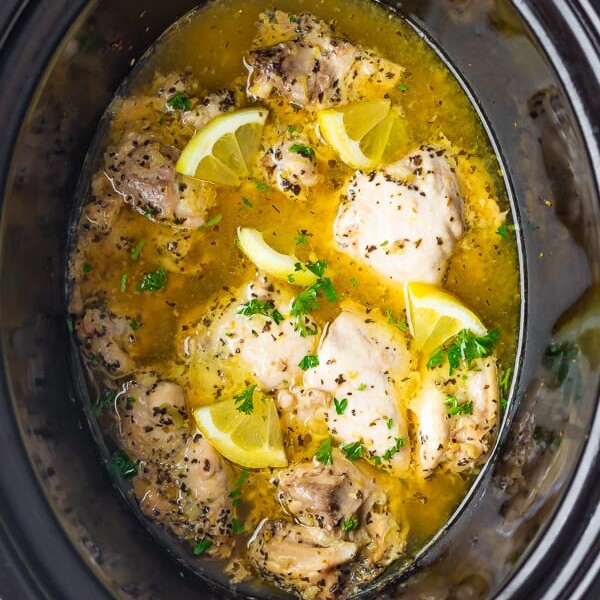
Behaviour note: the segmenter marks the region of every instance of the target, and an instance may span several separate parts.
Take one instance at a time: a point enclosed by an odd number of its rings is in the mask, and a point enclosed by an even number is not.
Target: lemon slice
[[[353,104],[340,108],[322,110],[318,112],[318,121],[321,134],[327,143],[333,147],[344,163],[354,168],[361,169],[370,169],[380,165],[383,158],[395,157],[397,153],[393,150],[406,139],[405,126],[397,108],[390,108],[390,100],[378,100]]]
[[[478,336],[486,333],[486,329],[477,316],[456,297],[430,284],[414,282],[408,282],[405,286],[405,297],[409,330],[414,339],[417,350],[427,356],[450,338],[457,334],[465,328]]]
[[[265,242],[262,233],[255,229],[240,227],[237,232],[240,247],[246,256],[261,270],[273,277],[296,285],[307,286],[312,285],[317,279],[316,275],[306,269],[296,270],[300,261],[295,256],[279,253]]]
[[[224,457],[239,465],[250,468],[285,467],[288,463],[283,444],[278,414],[273,399],[257,393],[254,396],[254,410],[249,414],[239,412],[233,400],[228,400],[194,409],[194,416],[198,427],[205,436]]]
[[[263,109],[242,109],[213,118],[203,129],[194,135],[181,154],[175,168],[181,174],[203,180],[225,185],[238,186],[243,178],[249,176],[249,168],[258,150],[263,128],[269,112]]]

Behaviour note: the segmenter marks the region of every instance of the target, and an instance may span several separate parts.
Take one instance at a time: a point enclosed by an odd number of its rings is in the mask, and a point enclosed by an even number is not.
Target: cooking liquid
[[[256,270],[242,255],[234,242],[239,225],[263,230],[267,242],[280,252],[296,254],[300,260],[327,259],[337,295],[383,311],[390,308],[398,320],[403,320],[403,291],[334,249],[332,227],[338,206],[337,186],[353,172],[338,160],[332,169],[324,161],[318,165],[324,181],[310,191],[309,200],[293,200],[273,189],[264,192],[260,183],[247,181],[239,188],[219,187],[217,202],[206,218],[221,216],[217,225],[174,235],[189,251],[178,264],[165,263],[164,245],[175,237],[167,225],[157,225],[128,207],[122,210],[109,235],[77,249],[81,259],[93,267],[87,273],[74,273],[83,303],[102,297],[117,314],[130,316],[141,324],[132,353],[141,370],[152,369],[185,387],[190,409],[214,400],[202,384],[201,364],[186,369],[181,355],[182,324],[209,312],[207,306],[223,288],[234,289],[253,279]],[[392,104],[402,106],[408,125],[407,152],[423,143],[450,143],[458,153],[457,175],[465,202],[466,232],[451,257],[444,285],[475,311],[489,329],[500,329],[501,337],[496,350],[501,371],[514,363],[520,298],[518,264],[513,232],[505,239],[496,232],[503,212],[509,209],[501,172],[483,127],[462,88],[433,51],[402,20],[377,5],[363,0],[280,0],[275,8],[293,13],[307,11],[329,22],[335,21],[337,32],[403,66],[406,70],[402,86],[391,93]],[[234,80],[244,81],[246,73],[242,60],[256,34],[257,15],[274,6],[266,0],[225,0],[208,4],[173,26],[138,68],[128,87],[128,94],[146,94],[156,73],[189,70],[207,92],[227,87]],[[407,554],[415,553],[446,523],[473,481],[474,473],[453,474],[439,469],[427,480],[411,472],[399,479],[362,462],[361,466],[374,475],[387,492],[395,518],[409,527]],[[262,518],[283,516],[268,470],[251,472],[243,488],[242,516],[249,534]],[[165,289],[156,294],[138,293],[135,288],[143,273],[164,265],[168,279]],[[156,121],[151,129],[166,142],[182,148],[194,131]],[[319,438],[300,446],[288,439],[286,447],[290,463],[314,455]],[[321,309],[312,314],[320,326],[335,317],[340,305],[321,301]],[[124,124],[115,119],[107,135],[110,141],[120,139]],[[288,108],[283,118],[301,130],[308,125]],[[140,239],[145,241],[139,257],[134,260],[130,253]],[[246,535],[237,535],[236,548],[243,553]],[[295,241],[301,231],[306,233],[308,243],[298,245]],[[126,290],[121,292],[122,274],[129,276]]]

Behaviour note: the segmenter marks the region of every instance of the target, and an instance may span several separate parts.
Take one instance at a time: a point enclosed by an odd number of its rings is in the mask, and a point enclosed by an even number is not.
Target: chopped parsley
[[[388,461],[398,452],[405,446],[405,442],[404,438],[395,438],[395,445],[391,448],[386,451],[383,456],[383,459]]]
[[[502,410],[506,410],[507,406],[508,406],[508,402],[507,398],[503,397],[501,397],[500,400],[500,406]]]
[[[220,223],[222,219],[222,215],[218,214],[210,219],[205,223],[197,228],[197,231],[203,231],[207,229],[215,226],[219,223]]]
[[[192,108],[190,99],[182,92],[178,91],[173,94],[167,101],[167,105],[171,108],[175,110],[188,111]]]
[[[359,392],[360,391],[365,391],[367,388],[367,384],[364,383],[360,383],[357,388]]]
[[[130,327],[133,331],[137,331],[138,330],[142,327],[142,323],[134,319],[131,319],[129,323]]]
[[[298,365],[302,370],[306,371],[307,369],[317,367],[319,364],[319,360],[317,355],[305,355],[298,364]]]
[[[393,419],[391,418],[389,418],[386,423],[387,428],[391,430],[393,426]]]
[[[351,285],[352,287],[356,287],[358,282],[357,283],[357,279],[355,277],[351,277],[350,280]]]
[[[380,247],[387,247],[389,243],[389,242],[390,241],[386,240],[380,244]]]
[[[108,462],[108,467],[109,471],[114,477],[122,479],[130,478],[138,474],[138,470],[136,465],[123,451],[117,451]]]
[[[501,224],[496,231],[496,232],[499,236],[505,239],[508,237],[509,233],[515,230],[515,226],[512,224],[506,225],[508,224]]]
[[[87,274],[88,273],[92,270],[93,270],[93,266],[88,262],[84,262],[83,265],[83,272]]]
[[[269,192],[270,190],[269,186],[265,183],[253,177],[252,182],[258,191],[265,193]]]
[[[253,396],[255,390],[257,386],[255,384],[247,387],[241,392],[235,396],[233,398],[237,410],[242,413],[248,415],[252,413],[254,409]]]
[[[317,450],[315,454],[317,461],[325,465],[333,464],[332,449],[332,437],[330,436],[322,442]]]
[[[345,532],[349,532],[354,530],[357,529],[357,528],[359,524],[358,519],[354,518],[350,518],[352,519],[343,519],[342,525],[343,529]]]
[[[405,332],[408,330],[408,325],[406,321],[401,321],[394,318],[392,310],[388,308],[384,311],[387,318],[387,324],[396,327]]]
[[[91,409],[93,415],[98,416],[104,412],[107,408],[114,404],[116,397],[116,393],[111,390],[105,390]]]
[[[406,84],[402,83],[398,86],[398,90],[402,92],[403,93],[407,92],[409,89],[409,88]]]
[[[473,361],[478,358],[483,358],[492,354],[495,345],[499,338],[499,330],[493,330],[484,335],[480,336],[474,335],[470,331],[463,329],[452,339],[450,344],[436,349],[430,356],[427,362],[427,368],[432,369],[442,364],[447,357],[449,365],[449,373],[451,376],[463,361],[470,367]]]
[[[361,442],[357,441],[351,443],[342,445],[341,448],[348,458],[353,462],[359,458],[363,457],[363,447]]]
[[[259,314],[272,318],[276,324],[280,324],[284,319],[283,315],[280,312],[274,305],[273,301],[262,301],[258,299],[251,299],[241,305],[237,313],[246,316],[251,316]]]
[[[238,519],[234,518],[233,518],[231,523],[232,527],[232,533],[235,535],[240,534],[245,532],[245,527],[243,523],[241,523]]]
[[[288,133],[290,133],[291,134],[296,132],[297,130],[298,132],[298,127],[295,125],[288,125],[287,128]]]
[[[444,403],[448,408],[448,416],[463,415],[473,415],[473,401],[466,401],[461,404],[456,396],[448,396]]]
[[[293,23],[296,22],[296,17],[294,15],[290,15],[289,18],[289,22]]]
[[[348,404],[348,400],[345,398],[341,400],[334,398],[334,404],[336,412],[338,415],[342,415],[345,411],[347,408]]]
[[[303,245],[307,243],[307,236],[308,232],[305,230],[297,230],[298,235],[295,239],[295,243],[298,245]]]
[[[512,373],[512,368],[509,367],[504,373],[500,382],[500,387],[503,392],[507,392],[509,387],[510,382]]]
[[[203,553],[209,549],[212,545],[212,544],[211,540],[207,539],[201,539],[195,544],[193,548],[193,552],[195,555],[199,555]]]
[[[228,497],[232,499],[232,504],[234,507],[239,505],[241,502],[241,488],[248,476],[249,471],[245,468],[243,468],[235,483],[234,489],[230,493],[229,491]]]
[[[128,275],[129,274],[125,273],[120,276],[119,291],[123,294],[126,290],[128,278]]]
[[[251,208],[253,207],[253,205],[251,201],[246,197],[243,196],[242,199],[242,203],[247,206]]]
[[[145,240],[141,239],[140,239],[134,248],[131,253],[131,257],[134,261],[138,259],[143,248],[145,244]]]
[[[145,273],[143,279],[138,283],[137,290],[140,291],[144,291],[155,292],[160,290],[165,287],[167,281],[167,277],[162,267],[161,267],[155,271],[149,273]]]
[[[305,267],[319,278],[323,276],[327,267],[327,261],[322,260],[318,260],[314,263],[310,262],[305,263]]]
[[[289,149],[291,152],[299,154],[306,158],[312,159],[315,155],[315,151],[312,147],[304,145],[298,144],[294,144],[289,147]]]

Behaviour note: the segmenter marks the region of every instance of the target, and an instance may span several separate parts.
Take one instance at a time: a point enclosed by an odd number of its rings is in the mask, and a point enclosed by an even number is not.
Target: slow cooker
[[[510,401],[495,451],[471,493],[445,528],[411,564],[398,565],[370,595],[390,599],[600,598],[600,481],[599,477],[600,413],[598,401],[600,368],[600,9],[596,0],[384,0],[410,22],[442,56],[464,86],[489,129],[510,188],[520,247],[523,301],[519,358]],[[0,597],[7,599],[218,598],[230,595],[190,569],[148,533],[109,478],[93,428],[81,406],[85,391],[73,373],[74,353],[66,319],[64,275],[68,225],[84,157],[105,108],[123,78],[165,28],[196,5],[193,0],[119,2],[115,0],[2,0],[0,7],[0,191],[2,197],[0,319],[2,358],[0,383]]]

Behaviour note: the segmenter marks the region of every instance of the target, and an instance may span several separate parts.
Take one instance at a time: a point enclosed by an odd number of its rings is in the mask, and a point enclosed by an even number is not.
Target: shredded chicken
[[[462,215],[462,200],[451,164],[444,156],[445,150],[429,146],[423,146],[397,163],[370,173],[356,172],[346,188],[334,226],[335,239],[340,250],[396,282],[417,281],[437,283],[442,279],[447,259],[464,230]]]
[[[282,11],[262,13],[259,22],[259,33],[253,44],[255,48],[245,58],[249,70],[248,93],[252,98],[267,99],[274,91],[294,104],[309,110],[316,110],[361,99],[366,90],[380,98],[399,84],[404,69],[368,50],[362,49],[335,34],[334,30],[324,22],[307,13],[292,16]]]

